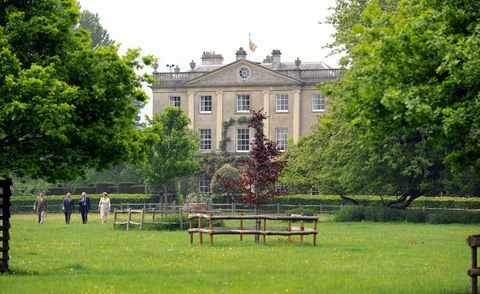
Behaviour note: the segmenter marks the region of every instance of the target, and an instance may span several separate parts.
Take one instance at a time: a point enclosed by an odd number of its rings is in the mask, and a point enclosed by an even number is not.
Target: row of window
[[[237,95],[237,103],[236,112],[249,112],[251,108],[251,104],[250,95]],[[318,93],[312,95],[312,112],[321,112],[325,111],[326,105],[325,97]],[[289,98],[288,94],[276,94],[276,112],[289,112]],[[200,113],[212,113],[212,96],[200,96]],[[180,107],[181,105],[181,96],[170,96],[169,104],[173,106]]]
[[[250,128],[236,128],[236,152],[248,152],[250,149]],[[200,151],[212,151],[212,129],[199,129],[200,137]],[[277,145],[278,149],[282,151],[286,150],[288,143],[288,128],[277,128],[275,129]]]

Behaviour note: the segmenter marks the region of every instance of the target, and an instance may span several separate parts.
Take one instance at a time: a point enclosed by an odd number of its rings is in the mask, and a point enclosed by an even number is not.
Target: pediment
[[[303,81],[297,79],[260,65],[246,60],[239,60],[211,72],[198,77],[186,83],[186,86],[197,87],[209,87],[232,86],[245,86],[268,85],[272,86],[277,85],[281,86],[288,85],[302,85]],[[240,72],[242,68],[247,68],[249,75],[247,79],[241,77]]]

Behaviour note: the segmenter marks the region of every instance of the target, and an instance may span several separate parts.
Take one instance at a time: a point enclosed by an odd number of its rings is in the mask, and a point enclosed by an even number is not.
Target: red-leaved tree
[[[242,200],[244,204],[255,207],[273,197],[282,193],[274,187],[280,173],[286,165],[286,161],[279,158],[281,154],[277,147],[277,143],[266,138],[263,129],[263,122],[268,116],[261,110],[259,111],[252,111],[249,126],[255,130],[255,134],[250,151],[249,157],[245,162],[246,168],[240,170],[241,179],[237,182],[232,182],[225,179],[220,179],[224,183],[225,187],[229,187],[236,186],[238,190],[242,193]]]

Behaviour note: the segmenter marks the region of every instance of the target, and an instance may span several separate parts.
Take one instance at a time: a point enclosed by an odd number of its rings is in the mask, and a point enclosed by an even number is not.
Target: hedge
[[[409,222],[418,223],[445,224],[457,223],[466,224],[476,224],[480,223],[480,212],[464,211],[449,211],[445,210],[437,211],[425,211],[418,209],[399,210],[382,207],[369,207],[349,205],[342,208],[339,213],[335,216],[335,220],[341,222],[373,221],[376,222]]]
[[[144,202],[149,203],[158,202],[158,197],[154,196],[150,194],[110,194],[110,199],[112,204],[131,203],[142,203]],[[22,206],[29,205],[33,205],[34,202],[37,196],[12,196],[11,201],[12,205]],[[64,196],[48,196],[47,194],[46,198],[49,205],[60,205],[66,197]],[[99,201],[102,195],[98,194],[92,194],[87,196],[91,199],[92,205],[93,205]],[[75,202],[80,199],[80,195],[71,195]]]
[[[423,196],[416,199],[411,203],[410,207],[448,208],[480,209],[480,198],[452,197],[442,196],[444,197],[429,197]],[[332,195],[289,195],[285,196],[281,196],[271,200],[270,203],[275,203],[296,205],[300,204],[305,205],[342,205],[351,204],[351,202],[343,200],[338,196]],[[382,206],[382,202],[380,196],[353,196],[354,199],[364,206]],[[392,196],[383,196],[384,200],[388,201],[396,199]]]

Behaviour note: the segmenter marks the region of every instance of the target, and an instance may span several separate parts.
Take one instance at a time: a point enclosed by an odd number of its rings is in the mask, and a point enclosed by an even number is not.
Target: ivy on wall
[[[245,124],[249,124],[250,122],[250,118],[243,116],[237,119],[231,118],[227,121],[224,121],[223,124],[222,134],[222,138],[220,142],[220,147],[222,151],[222,152],[226,152],[226,149],[227,143],[231,141],[227,134],[228,134],[228,129],[235,123],[240,124],[238,125]]]

